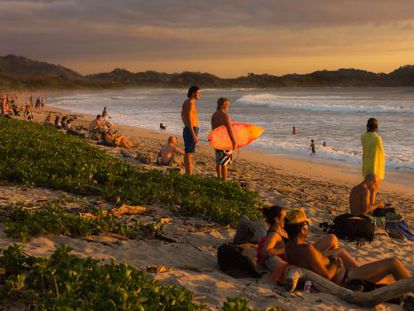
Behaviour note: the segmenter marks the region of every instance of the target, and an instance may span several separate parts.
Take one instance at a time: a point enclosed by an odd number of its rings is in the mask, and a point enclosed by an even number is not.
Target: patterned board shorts
[[[223,166],[231,164],[232,160],[232,155],[233,155],[231,150],[215,150],[216,162],[217,165],[221,165]]]

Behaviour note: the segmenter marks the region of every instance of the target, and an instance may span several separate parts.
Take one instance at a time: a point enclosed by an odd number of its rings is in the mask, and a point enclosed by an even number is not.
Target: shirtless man
[[[172,164],[172,162],[176,156],[177,155],[184,155],[183,151],[177,147],[177,137],[175,136],[170,136],[168,139],[168,143],[161,149],[160,154],[160,159],[159,164],[162,165],[168,166]]]
[[[183,102],[181,114],[182,120],[184,124],[183,135],[185,146],[185,155],[184,159],[186,174],[187,176],[191,176],[193,172],[193,160],[192,156],[195,151],[198,140],[199,122],[197,116],[196,102],[200,97],[200,88],[197,86],[191,86],[188,91],[187,95],[188,99]]]
[[[373,202],[371,197],[374,189],[376,189],[377,185],[380,181],[375,174],[368,174],[364,180],[364,181],[357,185],[353,187],[350,193],[349,199],[350,213],[353,214],[362,214],[366,215],[371,213],[377,208],[383,208],[384,206],[383,200],[378,203]]]
[[[308,232],[309,228],[309,220],[302,209],[292,209],[287,214],[285,218],[285,229],[290,239],[286,245],[286,251],[288,262],[293,265],[308,269],[333,282],[340,285],[345,286],[352,280],[363,280],[375,283],[389,284],[393,281],[385,278],[391,275],[395,281],[411,277],[410,271],[405,267],[401,261],[395,258],[388,258],[362,265],[355,264],[351,264],[341,256],[323,254],[319,249],[312,244],[307,243]],[[343,251],[354,261],[355,261],[344,249]]]
[[[228,133],[233,145],[233,151],[236,146],[236,142],[232,128],[231,123],[231,119],[228,113],[230,106],[229,99],[222,97],[217,100],[217,108],[216,112],[212,116],[211,121],[212,129],[214,129],[224,125],[226,126]],[[228,172],[227,168],[232,159],[232,150],[215,150],[216,160],[216,169],[218,178],[222,178],[226,182]]]

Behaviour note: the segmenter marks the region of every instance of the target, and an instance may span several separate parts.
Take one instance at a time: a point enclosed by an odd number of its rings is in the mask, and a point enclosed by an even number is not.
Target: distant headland
[[[196,72],[167,73],[151,71],[133,73],[125,69],[115,69],[111,72],[85,75],[59,65],[52,64],[14,55],[0,56],[0,89],[83,89],[128,88],[149,87],[178,88],[196,84],[204,88],[230,88],[234,87],[247,88],[310,87],[414,87],[414,65],[403,66],[389,73],[377,73],[356,69],[340,69],[332,71],[324,70],[317,71],[307,74],[289,74],[278,76],[267,74],[259,74],[249,73],[245,76],[234,78],[222,78],[208,73]]]

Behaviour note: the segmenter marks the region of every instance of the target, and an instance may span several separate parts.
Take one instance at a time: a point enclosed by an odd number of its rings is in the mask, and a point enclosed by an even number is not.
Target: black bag
[[[375,225],[368,216],[362,215],[342,214],[335,218],[332,225],[330,225],[328,232],[334,234],[338,237],[342,239],[354,240],[365,239],[371,242],[374,238],[375,230]]]
[[[260,277],[255,268],[255,262],[251,259],[245,255],[243,255],[243,248],[237,245],[230,243],[225,243],[218,248],[217,255],[218,263],[222,271],[231,276],[235,278],[241,278],[252,277],[256,278]]]

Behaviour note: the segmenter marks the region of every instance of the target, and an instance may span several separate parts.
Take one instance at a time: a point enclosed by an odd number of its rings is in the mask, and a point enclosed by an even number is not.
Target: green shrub
[[[153,223],[143,224],[137,221],[131,226],[122,223],[110,213],[104,215],[99,210],[95,219],[86,218],[76,214],[69,213],[55,204],[49,203],[44,207],[32,210],[16,206],[6,206],[3,210],[4,215],[2,222],[5,223],[5,233],[9,236],[19,238],[24,241],[28,241],[31,237],[49,234],[66,235],[73,237],[81,237],[103,233],[115,233],[129,238],[152,237],[157,233],[162,230],[162,223]]]
[[[39,310],[152,310],[204,310],[203,305],[192,302],[192,293],[185,289],[173,286],[164,286],[136,268],[123,264],[108,263],[104,264],[92,258],[82,259],[70,254],[70,248],[61,244],[50,258],[38,258],[24,255],[20,247],[12,244],[0,257],[0,268],[3,275],[0,279],[0,302],[6,303],[5,299],[24,301],[30,309]]]
[[[92,194],[99,195],[113,202],[122,202],[135,205],[142,204],[161,203],[168,206],[179,205],[178,211],[183,214],[191,216],[201,216],[206,219],[225,224],[236,224],[240,216],[244,214],[253,219],[260,217],[259,209],[260,204],[257,193],[243,189],[237,184],[230,182],[225,183],[215,178],[205,178],[197,176],[187,177],[174,172],[168,173],[153,170],[145,171],[116,158],[110,156],[79,138],[63,134],[52,128],[47,128],[35,123],[0,118],[0,178],[10,181],[68,191],[79,194]]]

